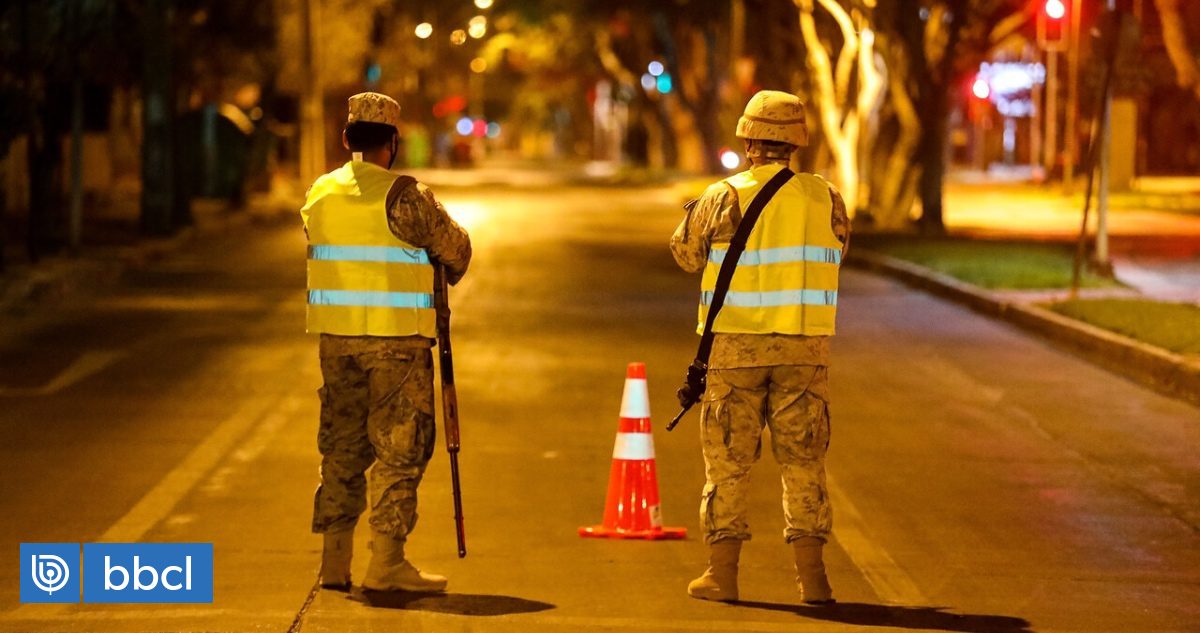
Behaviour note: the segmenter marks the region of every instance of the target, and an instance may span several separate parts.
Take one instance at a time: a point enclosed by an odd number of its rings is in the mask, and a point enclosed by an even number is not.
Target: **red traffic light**
[[[1065,49],[1067,45],[1068,29],[1067,25],[1068,7],[1064,0],[1044,0],[1041,10],[1037,12],[1036,20],[1037,34],[1037,40],[1040,47],[1048,51],[1057,51]]]

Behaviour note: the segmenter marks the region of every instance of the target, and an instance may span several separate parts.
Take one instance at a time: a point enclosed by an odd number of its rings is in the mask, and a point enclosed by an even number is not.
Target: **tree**
[[[835,0],[815,0],[834,19],[841,37],[840,46],[824,41],[818,31],[813,0],[795,0],[799,10],[800,27],[806,46],[806,57],[812,80],[823,132],[833,156],[836,168],[834,180],[852,214],[865,206],[865,193],[860,177],[863,170],[860,163],[863,145],[869,143],[869,125],[874,113],[880,106],[884,86],[875,50],[875,37],[866,11],[875,3],[868,1],[867,6],[855,6],[848,10]],[[836,64],[831,61],[831,53],[837,50]]]
[[[1200,63],[1197,58],[1197,53],[1192,47],[1189,39],[1181,0],[1154,0],[1162,25],[1163,41],[1172,64],[1176,71],[1176,81],[1178,86],[1193,93],[1198,101],[1200,99]],[[1193,8],[1192,16],[1196,13]]]
[[[921,131],[914,154],[921,211],[918,227],[925,233],[941,233],[945,230],[943,218],[943,195],[950,105],[956,96],[965,76],[976,68],[994,46],[1024,24],[1025,3],[1020,0],[899,0],[883,9],[879,25],[888,32],[886,38],[891,46],[892,72],[899,75],[888,83],[894,86],[893,100],[903,86],[914,105]],[[902,99],[896,102],[898,117],[904,109]],[[904,186],[895,189],[903,194]]]

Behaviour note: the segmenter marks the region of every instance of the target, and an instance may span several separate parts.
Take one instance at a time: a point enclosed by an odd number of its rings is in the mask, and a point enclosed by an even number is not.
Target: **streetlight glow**
[[[1060,0],[1047,0],[1044,6],[1045,13],[1049,18],[1057,20],[1061,19],[1065,16],[1066,10],[1065,4]]]
[[[649,74],[655,77],[662,75],[665,69],[662,63],[656,60],[649,63],[648,66],[648,70]]]
[[[421,39],[426,39],[432,35],[433,31],[433,27],[429,22],[424,22],[417,25],[414,30],[414,34]]]
[[[485,10],[489,8],[493,5],[493,0],[474,0],[474,4],[478,9]]]
[[[972,86],[972,92],[978,99],[985,99],[989,98],[991,91],[990,87],[987,81],[980,77],[981,78],[976,78]]]
[[[739,154],[729,149],[725,149],[720,155],[720,163],[728,170],[733,170],[740,166],[741,162],[741,158]]]
[[[475,16],[469,21],[468,28],[468,33],[472,38],[477,39],[481,38],[486,34],[487,28],[487,19],[483,16]]]
[[[472,119],[468,117],[461,117],[456,123],[455,128],[459,135],[464,136],[470,135],[473,131],[474,127],[474,123]]]
[[[477,73],[482,73],[486,71],[488,65],[486,60],[481,57],[476,57],[471,61],[469,66],[472,72]]]
[[[467,39],[467,34],[464,30],[460,29],[455,29],[450,35],[450,40],[451,44],[456,45],[461,45],[465,43]]]

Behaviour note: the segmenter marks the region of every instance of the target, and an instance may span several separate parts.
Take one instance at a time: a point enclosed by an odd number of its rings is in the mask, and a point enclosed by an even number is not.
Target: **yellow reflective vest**
[[[739,259],[723,306],[714,324],[714,333],[780,334],[821,336],[834,334],[842,244],[832,230],[832,202],[828,183],[817,175],[797,174],[781,188],[766,206],[749,236],[745,250]],[[754,167],[725,180],[737,191],[740,207],[744,210],[767,181],[782,169],[781,165],[770,164]],[[698,331],[702,333],[720,267],[728,248],[728,242],[712,244],[702,279]]]
[[[322,176],[312,185],[301,213],[309,239],[307,267],[308,298],[306,328],[308,332],[352,336],[394,337],[416,335],[432,338],[436,335],[435,312],[433,308],[433,268],[426,252],[395,237],[388,226],[386,206],[387,194],[398,175],[371,163],[352,161],[340,168]]]

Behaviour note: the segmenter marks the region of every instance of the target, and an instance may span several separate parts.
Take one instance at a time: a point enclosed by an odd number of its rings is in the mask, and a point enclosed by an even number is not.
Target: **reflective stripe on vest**
[[[834,333],[842,245],[832,231],[832,205],[828,183],[814,174],[796,174],[766,205],[747,241],[746,249],[739,258],[724,305],[714,324],[714,331],[720,333],[783,334],[821,336]],[[725,181],[737,191],[739,204],[744,209],[767,181],[783,167],[778,165],[762,165],[731,177]],[[698,331],[702,331],[714,290],[717,274],[728,250],[728,244],[717,243],[711,246],[701,285]]]
[[[322,290],[309,290],[308,295],[308,303],[314,305],[381,307],[406,308],[433,308],[433,294],[401,292]]]
[[[738,266],[748,266],[766,264],[801,262],[811,262],[841,264],[841,250],[837,249],[811,246],[794,247],[771,248],[754,251],[744,251],[738,261]],[[719,266],[723,263],[728,248],[714,248],[709,255],[709,261]]]
[[[747,292],[727,291],[724,306],[741,307],[773,307],[791,305],[807,305],[836,306],[837,300],[837,291],[807,290],[785,290],[781,291],[755,292]],[[701,303],[706,306],[711,305],[713,291],[702,291]]]
[[[423,249],[382,246],[352,246],[316,245],[309,247],[308,255],[309,259],[318,260],[375,262],[421,264],[431,264],[427,254]]]
[[[307,331],[352,336],[406,336],[417,335],[433,338],[436,333],[433,305],[433,269],[426,251],[403,242],[392,234],[387,222],[386,195],[397,177],[394,173],[372,164],[353,161],[317,180],[310,190],[302,214],[309,237]]]

